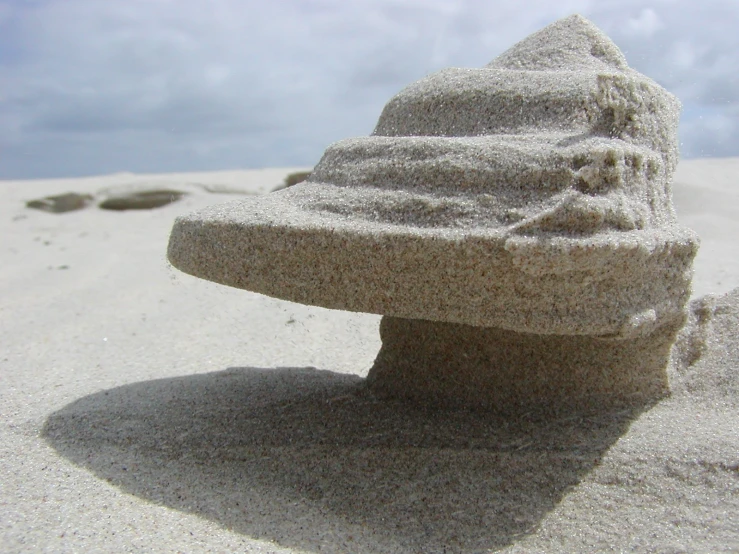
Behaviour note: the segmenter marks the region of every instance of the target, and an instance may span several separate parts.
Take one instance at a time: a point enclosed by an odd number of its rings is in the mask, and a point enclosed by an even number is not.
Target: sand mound
[[[673,350],[673,360],[671,378],[672,394],[712,403],[726,402],[735,404],[739,403],[739,289],[735,289],[723,296],[709,295],[695,300],[690,304],[689,321],[680,334]]]
[[[157,189],[112,196],[99,203],[99,207],[103,209],[116,211],[135,210],[141,210],[158,208],[179,200],[187,193],[181,191],[164,189]]]

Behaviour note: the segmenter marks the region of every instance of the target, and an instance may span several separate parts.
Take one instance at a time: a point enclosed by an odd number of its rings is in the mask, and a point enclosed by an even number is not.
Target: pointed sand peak
[[[577,14],[558,20],[516,44],[487,65],[487,68],[529,70],[552,70],[601,69],[624,70],[628,68],[625,58],[620,50],[599,28],[582,16]]]

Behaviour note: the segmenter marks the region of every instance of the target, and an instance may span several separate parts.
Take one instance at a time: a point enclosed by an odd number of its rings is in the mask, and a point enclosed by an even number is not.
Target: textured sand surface
[[[677,552],[729,552],[739,550],[739,407],[737,403],[737,296],[705,304],[696,317],[696,333],[681,338],[680,365],[672,376],[674,396],[641,413],[618,413],[593,419],[540,421],[522,416],[513,420],[454,412],[422,412],[352,393],[379,351],[378,317],[301,306],[195,279],[168,267],[164,253],[175,216],[229,199],[202,186],[266,192],[281,182],[287,169],[194,175],[118,176],[43,182],[0,182],[0,298],[0,552],[487,552],[585,552],[600,551]],[[703,246],[696,259],[695,294],[725,293],[739,285],[739,159],[682,161],[677,171],[674,190],[678,220],[701,235]],[[62,215],[26,209],[25,200],[69,192],[97,194],[102,188],[135,186],[188,190],[191,195],[153,211],[111,212],[92,207]]]

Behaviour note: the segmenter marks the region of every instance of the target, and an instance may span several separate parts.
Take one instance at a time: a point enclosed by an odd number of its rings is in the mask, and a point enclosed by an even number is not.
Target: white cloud
[[[641,37],[651,37],[664,26],[660,18],[654,10],[650,8],[644,8],[637,17],[629,19],[627,23],[627,27],[630,32]]]
[[[739,109],[733,107],[723,112],[710,108],[700,110],[689,117],[682,124],[680,130],[681,134],[683,155],[687,157],[728,156],[737,156],[736,146],[739,141]]]
[[[672,45],[672,60],[676,67],[685,70],[693,67],[698,57],[698,53],[695,47],[688,41],[679,40]]]

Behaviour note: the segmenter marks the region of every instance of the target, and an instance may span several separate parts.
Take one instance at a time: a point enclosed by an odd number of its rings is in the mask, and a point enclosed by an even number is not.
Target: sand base
[[[387,316],[382,318],[380,329],[382,347],[368,376],[368,387],[380,397],[410,399],[427,405],[436,406],[491,409],[506,413],[538,411],[556,412],[573,410],[595,412],[608,408],[649,404],[669,393],[667,370],[671,346],[683,321],[664,326],[647,336],[626,340],[612,340],[588,336],[537,335],[505,330]]]

